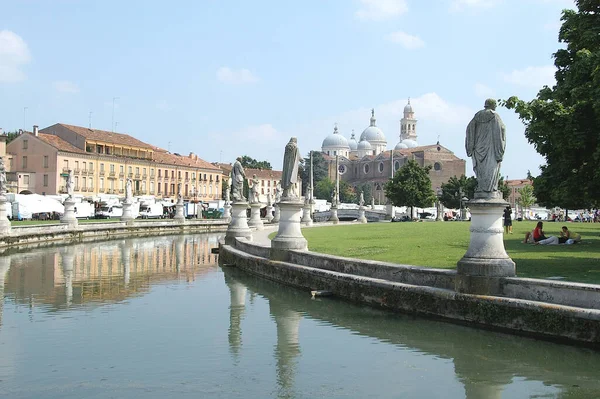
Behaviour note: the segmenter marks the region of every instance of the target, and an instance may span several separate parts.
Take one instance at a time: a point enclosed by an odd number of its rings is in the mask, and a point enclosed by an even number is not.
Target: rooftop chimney
[[[36,138],[39,134],[38,129],[38,125],[33,125],[33,133],[35,137],[36,135]]]

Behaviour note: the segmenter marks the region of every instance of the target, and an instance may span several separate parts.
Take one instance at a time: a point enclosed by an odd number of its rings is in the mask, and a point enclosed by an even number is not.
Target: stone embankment
[[[275,261],[267,235],[274,230],[267,229],[260,232],[253,232],[253,240],[238,236],[229,244],[222,243],[220,250],[220,264],[230,265],[262,277],[309,291],[318,290],[329,291],[340,298],[398,311],[419,314],[477,326],[543,338],[600,346],[600,286],[594,285],[512,277],[500,277],[489,296],[456,292],[457,271],[426,268],[333,256],[300,250],[289,250],[282,260],[280,252]]]
[[[9,234],[0,236],[0,253],[15,249],[34,248],[57,244],[66,244],[105,240],[129,236],[136,237],[188,233],[218,232],[227,230],[227,222],[219,219],[209,219],[205,220],[186,220],[184,224],[173,220],[157,221],[146,221],[93,223],[81,224],[75,227],[65,224],[45,224],[16,227],[12,227]]]

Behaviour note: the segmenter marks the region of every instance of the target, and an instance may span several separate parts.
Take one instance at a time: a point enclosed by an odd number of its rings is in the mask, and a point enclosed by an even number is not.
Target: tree
[[[461,207],[461,198],[465,196],[470,199],[474,198],[474,193],[477,186],[477,181],[475,177],[471,177],[467,178],[464,174],[458,178],[454,176],[449,179],[447,183],[442,184],[441,188],[442,190],[442,195],[440,199],[443,205],[448,208],[457,209]]]
[[[498,183],[498,191],[500,191],[504,200],[508,200],[510,195],[510,189],[505,181],[503,176],[500,176]]]
[[[328,178],[328,162],[324,158],[322,153],[317,151],[313,151],[313,182],[316,186],[318,182]],[[310,152],[307,157],[303,159],[299,172],[302,181],[303,195],[306,195],[306,189],[310,183]]]
[[[431,181],[429,175],[431,169],[431,165],[421,168],[415,160],[410,160],[396,172],[393,178],[388,181],[384,186],[385,194],[394,206],[427,207],[432,205],[436,200],[436,196],[431,187]]]
[[[257,161],[257,160],[246,155],[244,155],[243,157],[242,155],[241,163],[244,168],[258,169],[267,170],[272,170],[272,168],[271,164],[267,161]]]
[[[340,202],[345,203],[356,203],[357,201],[357,196],[354,187],[352,186],[348,183],[346,181],[340,180],[339,187],[340,191],[339,195],[340,199]]]
[[[330,201],[332,197],[332,195],[334,188],[334,182],[327,178],[325,178],[315,183],[315,187],[313,193],[315,198],[324,199]]]
[[[541,166],[541,173],[534,181],[534,192],[540,204],[546,206],[559,206],[572,209],[595,207],[600,205],[600,137],[597,130],[600,125],[600,3],[596,0],[576,0],[577,10],[564,10],[561,17],[562,23],[559,33],[559,41],[565,44],[566,48],[560,49],[553,54],[556,71],[555,75],[556,83],[552,88],[545,86],[539,91],[536,98],[527,102],[514,96],[500,102],[506,107],[514,110],[525,125],[525,135],[528,140],[546,160],[546,165]]]
[[[534,189],[532,185],[527,185],[519,189],[520,196],[517,202],[522,208],[525,211],[534,204],[536,203],[536,199],[534,195]]]
[[[12,131],[10,132],[6,132],[6,136],[7,136],[6,140],[6,144],[10,143],[13,140],[19,136],[19,133],[16,131]]]

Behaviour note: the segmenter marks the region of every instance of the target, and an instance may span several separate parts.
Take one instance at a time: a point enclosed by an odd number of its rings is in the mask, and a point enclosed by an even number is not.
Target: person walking
[[[511,234],[513,233],[512,226],[512,215],[511,217],[512,211],[510,205],[505,208],[504,213],[504,222],[505,234]]]

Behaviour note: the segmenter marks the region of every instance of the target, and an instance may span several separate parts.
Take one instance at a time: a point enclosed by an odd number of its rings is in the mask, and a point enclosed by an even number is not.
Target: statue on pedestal
[[[131,202],[133,197],[132,184],[132,180],[131,178],[127,178],[125,192],[125,202]]]
[[[257,179],[257,175],[253,173],[253,175],[249,182],[251,182],[252,186],[250,187],[249,198],[249,203],[253,204],[254,203],[259,203],[259,185],[260,181]]]
[[[270,206],[268,207],[272,206],[272,202],[271,193],[268,193],[267,196],[267,206]]]
[[[283,191],[282,197],[287,198],[298,198],[298,171],[300,160],[301,162],[300,152],[297,145],[297,137],[292,137],[285,148],[281,184]]]
[[[68,175],[66,181],[66,189],[68,196],[69,199],[73,197],[73,189],[74,191],[73,182],[74,181],[73,174],[73,170],[71,169],[68,170]]]
[[[231,195],[234,201],[244,202],[246,199],[243,194],[243,185],[245,177],[245,172],[243,167],[241,164],[242,157],[238,157],[235,162],[232,169],[231,176]]]
[[[7,192],[7,187],[6,170],[3,157],[0,156],[0,195],[4,196]]]
[[[332,205],[337,207],[338,203],[337,200],[338,202],[337,188],[334,186],[332,194],[332,202],[331,200]]]
[[[495,111],[496,107],[496,101],[492,99],[486,99],[483,110],[477,112],[467,127],[465,147],[467,155],[472,158],[473,167],[477,180],[478,184],[476,192],[482,192],[491,195],[498,192],[498,183],[500,175],[500,168],[505,150],[506,142],[506,137],[505,126],[500,117]]]
[[[177,190],[177,203],[179,204],[183,203],[182,188],[182,183],[178,183]]]
[[[282,193],[282,189],[281,182],[277,182],[275,198],[275,203],[279,203],[281,201]]]
[[[360,193],[359,202],[359,204],[361,207],[364,206],[364,194],[362,190]]]

